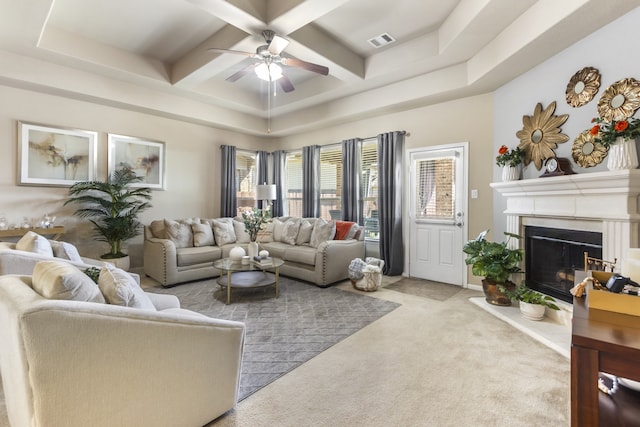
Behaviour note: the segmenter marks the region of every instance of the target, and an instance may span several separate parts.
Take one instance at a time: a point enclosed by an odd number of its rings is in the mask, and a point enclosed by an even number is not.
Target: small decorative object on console
[[[557,176],[574,174],[576,173],[572,170],[570,161],[566,158],[551,157],[545,161],[545,172],[540,176],[542,177]]]

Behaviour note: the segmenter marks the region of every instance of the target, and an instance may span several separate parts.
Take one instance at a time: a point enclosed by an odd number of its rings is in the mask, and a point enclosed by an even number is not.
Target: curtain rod
[[[376,140],[377,138],[377,136],[371,136],[373,137],[359,138],[362,141]],[[408,137],[412,135],[409,132],[405,131],[401,131],[399,132]]]

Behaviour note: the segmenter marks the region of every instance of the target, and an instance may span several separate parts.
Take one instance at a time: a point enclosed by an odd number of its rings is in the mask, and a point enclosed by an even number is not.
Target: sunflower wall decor
[[[632,78],[625,78],[609,86],[602,94],[598,102],[597,110],[600,117],[608,122],[616,121],[631,117],[640,106],[640,82]]]
[[[584,105],[591,101],[594,98],[600,87],[600,73],[596,68],[590,67],[584,67],[572,76],[567,86],[565,94],[567,103],[573,107],[579,107]]]
[[[596,136],[592,134],[590,130],[585,130],[578,135],[575,139],[572,146],[572,156],[574,161],[580,166],[584,168],[594,167],[602,162],[607,155],[610,148],[594,141]]]
[[[556,107],[556,102],[554,100],[545,110],[539,102],[535,107],[533,116],[523,115],[523,128],[515,134],[522,142],[517,146],[525,151],[525,155],[524,162],[525,166],[533,161],[537,169],[541,169],[543,161],[551,157],[555,157],[555,152],[552,150],[556,148],[558,143],[563,143],[569,140],[569,137],[561,132],[560,126],[568,119],[569,115],[565,114],[558,116],[553,115]]]

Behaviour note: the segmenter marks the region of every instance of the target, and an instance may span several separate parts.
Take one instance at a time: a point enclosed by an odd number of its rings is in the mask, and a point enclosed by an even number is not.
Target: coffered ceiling
[[[265,136],[267,127],[277,136],[493,90],[640,4],[640,0],[321,0],[5,0],[0,3],[0,83],[42,91]],[[267,28],[290,41],[282,55],[329,67],[328,77],[298,68],[283,66],[284,73],[296,89],[288,94],[249,73],[233,83],[225,79],[258,60],[244,55],[211,52],[209,47],[249,52],[266,43],[260,33]],[[396,41],[376,49],[368,40],[386,33]]]

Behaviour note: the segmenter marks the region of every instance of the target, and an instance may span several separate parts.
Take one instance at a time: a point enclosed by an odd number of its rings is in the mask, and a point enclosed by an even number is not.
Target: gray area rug
[[[239,396],[241,400],[374,321],[397,308],[401,304],[335,288],[322,288],[281,277],[280,282],[280,297],[276,300],[274,286],[252,289],[232,289],[231,305],[224,305],[226,293],[212,280],[183,284],[171,288],[153,287],[144,289],[150,292],[172,294],[179,298],[182,307],[216,318],[238,321],[246,323],[246,333]]]
[[[403,278],[384,287],[386,289],[421,297],[433,299],[439,301],[445,301],[454,296],[464,289],[462,287],[449,284],[416,278]]]

